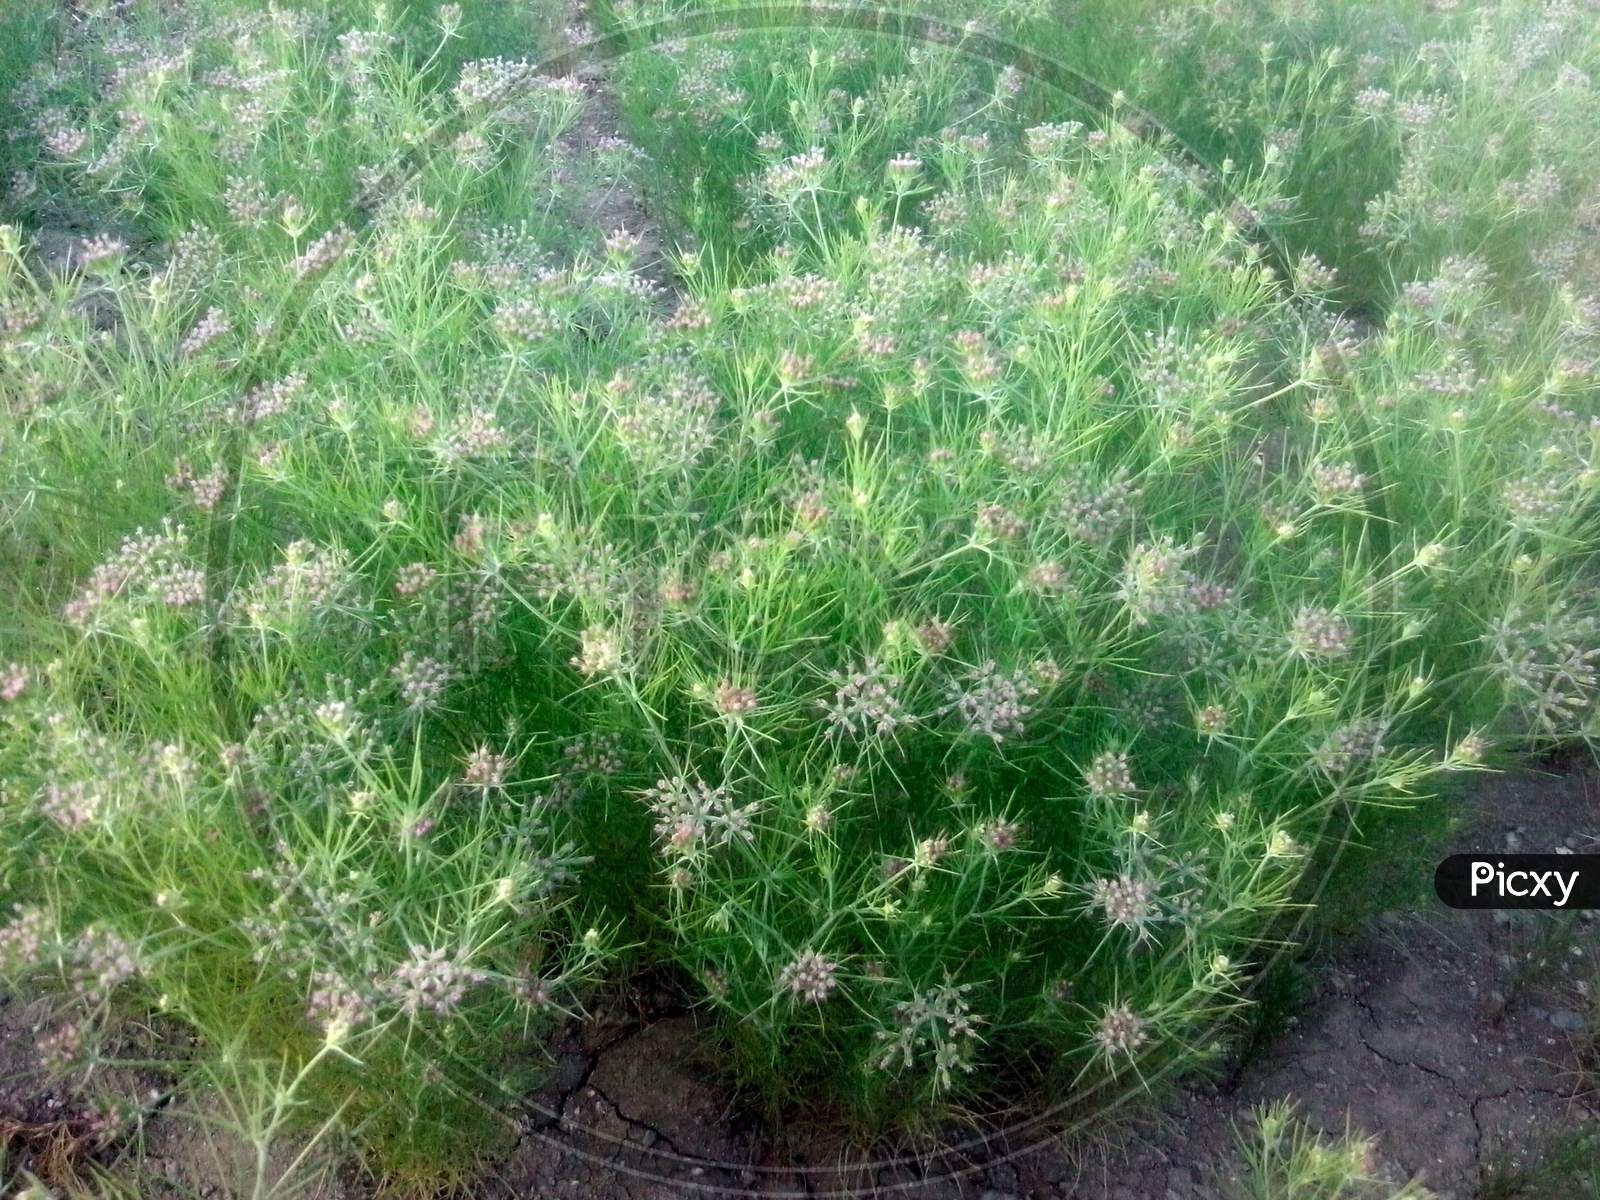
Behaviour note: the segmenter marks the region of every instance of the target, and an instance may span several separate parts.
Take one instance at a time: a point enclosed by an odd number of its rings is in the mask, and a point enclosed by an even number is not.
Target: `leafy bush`
[[[5,956],[25,971],[57,977],[68,1003],[51,1048],[66,1066],[92,1065],[115,993],[183,1020],[220,1055],[320,1065],[296,1089],[317,1119],[335,1109],[398,1169],[447,1170],[460,1142],[446,1133],[480,1124],[483,1099],[502,1101],[511,1048],[569,1015],[609,954],[613,925],[592,928],[572,882],[586,861],[567,814],[529,801],[554,750],[550,732],[508,706],[506,597],[498,572],[458,535],[457,519],[492,496],[507,440],[480,403],[453,405],[491,365],[470,343],[486,330],[488,277],[508,292],[539,278],[553,139],[577,113],[572,88],[530,81],[511,108],[493,93],[510,64],[469,64],[446,90],[422,85],[446,31],[418,51],[384,29],[347,32],[307,13],[193,13],[139,31],[110,16],[77,29],[67,64],[113,81],[106,98],[77,112],[55,104],[45,75],[37,101],[47,156],[38,171],[121,199],[131,242],[97,237],[77,249],[73,275],[39,280],[14,232],[3,249],[11,435],[5,441],[8,559],[33,577],[11,640],[26,662],[6,672],[5,890],[27,901],[6,926]],[[456,142],[358,234],[338,222],[412,128],[457,122]],[[153,254],[131,238],[171,237]]]
[[[1592,80],[1600,62],[1590,5],[1527,2],[1427,5],[1409,11],[1382,4],[1279,5],[1248,1],[1173,9],[1143,26],[1151,52],[1132,77],[1131,89],[1142,101],[1246,164],[1273,153],[1285,162],[1301,218],[1287,234],[1349,271],[1352,299],[1391,299],[1400,286],[1435,272],[1452,255],[1481,256],[1501,286],[1521,303],[1536,302],[1551,283],[1583,278],[1572,270],[1585,253],[1582,229],[1592,225],[1600,169],[1590,148],[1596,127]],[[1195,80],[1193,63],[1206,65],[1205,79]]]
[[[1034,1064],[1091,1091],[1132,1041],[1144,1063],[1204,1057],[1216,1011],[1236,1001],[1231,974],[1286,906],[1298,871],[1273,862],[1272,845],[1337,845],[1347,820],[1402,799],[1433,772],[1475,763],[1484,739],[1463,729],[1519,702],[1550,733],[1593,704],[1585,668],[1554,645],[1581,646],[1583,618],[1553,598],[1587,551],[1588,435],[1535,451],[1542,380],[1513,377],[1487,388],[1468,365],[1479,347],[1508,351],[1481,268],[1453,260],[1439,280],[1413,289],[1378,336],[1340,321],[1322,301],[1333,275],[1307,257],[1284,289],[1176,165],[1115,127],[1017,127],[1000,84],[940,47],[901,47],[908,105],[856,90],[862,65],[893,55],[841,33],[808,35],[769,69],[750,38],[661,48],[629,71],[661,147],[699,142],[735,203],[688,214],[702,240],[743,244],[728,304],[722,272],[690,277],[690,311],[708,345],[724,330],[743,359],[774,329],[771,377],[844,428],[837,476],[816,433],[793,438],[800,508],[870,524],[873,558],[851,549],[827,586],[784,551],[783,592],[814,623],[838,603],[844,623],[793,634],[826,684],[818,700],[787,694],[788,663],[768,665],[740,631],[775,627],[736,609],[721,633],[741,669],[702,667],[699,689],[760,706],[723,715],[776,738],[760,715],[821,707],[825,745],[851,785],[819,779],[813,745],[779,778],[804,780],[784,830],[737,806],[750,789],[693,774],[653,795],[663,825],[737,822],[711,876],[672,866],[680,957],[705,980],[756,1083],[813,1070],[859,1107],[927,1113],[964,1089],[958,1066],[1003,1093],[1018,1085],[998,1064]],[[1036,872],[1008,880],[985,834],[1032,830]],[[1531,596],[1563,626],[1530,673],[1509,667],[1542,637],[1516,615]],[[1523,481],[1569,471],[1571,502],[1535,514]],[[751,522],[762,549],[726,557],[758,596],[774,522]],[[1268,174],[1245,182],[1229,216],[1279,210]],[[1249,795],[1251,833],[1207,827]],[[763,739],[754,773],[772,772],[783,743]],[[1547,575],[1527,552],[1536,541],[1562,559]],[[856,641],[854,656],[817,663],[822,646]],[[1027,675],[1037,661],[1065,674],[1053,688]],[[1459,744],[1429,754],[1453,723]],[[871,755],[840,764],[836,743]]]
[[[196,1031],[210,1060],[290,1063],[307,1120],[346,1119],[358,1145],[391,1171],[458,1170],[490,1105],[516,1093],[511,1048],[552,1028],[636,941],[718,1015],[738,1074],[777,1105],[800,1092],[874,1127],[996,1106],[1039,1082],[1086,1106],[1214,1058],[1232,1013],[1352,838],[1503,743],[1595,732],[1592,383],[1600,314],[1575,290],[1524,318],[1513,281],[1454,242],[1376,318],[1342,316],[1329,267],[1269,249],[1296,173],[1271,156],[1211,174],[1114,107],[1095,123],[1040,113],[1048,98],[960,50],[811,30],[770,70],[738,39],[638,49],[623,70],[624,102],[657,149],[698,146],[690,166],[658,176],[689,234],[672,298],[639,273],[636,237],[586,229],[583,180],[633,161],[623,146],[584,159],[562,149],[579,91],[517,62],[460,57],[477,10],[352,18],[217,8],[88,20],[20,95],[40,144],[35,196],[95,206],[127,232],[87,242],[53,275],[5,234],[4,556],[27,586],[3,642],[3,879],[17,906],[0,929],[0,955],[16,974],[59,984],[64,1022],[50,1049],[83,1066],[115,1013],[157,1007]]]

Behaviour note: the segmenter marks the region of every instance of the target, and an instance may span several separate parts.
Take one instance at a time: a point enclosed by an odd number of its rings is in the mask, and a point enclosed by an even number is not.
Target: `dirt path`
[[[669,308],[675,300],[675,285],[660,226],[650,211],[637,178],[626,170],[590,186],[583,206],[585,221],[602,234],[623,230],[639,239],[636,261],[639,274],[661,289]],[[626,139],[616,96],[610,82],[612,64],[592,54],[582,56],[570,74],[583,87],[584,103],[575,125],[560,138],[560,148],[570,163],[579,164],[593,158],[636,159],[638,152]],[[558,43],[548,48],[553,54],[582,49],[596,38],[585,0],[569,0],[566,20],[554,36]]]

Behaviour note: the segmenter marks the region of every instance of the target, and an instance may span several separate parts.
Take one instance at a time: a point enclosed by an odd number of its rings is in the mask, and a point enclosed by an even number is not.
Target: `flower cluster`
[[[1136,791],[1126,753],[1118,751],[1106,751],[1096,756],[1084,774],[1084,785],[1091,795],[1098,798],[1123,797],[1132,795]]]
[[[713,445],[718,398],[705,381],[678,361],[667,360],[651,365],[639,377],[618,374],[608,383],[604,395],[619,443],[641,469],[651,472],[681,471],[696,461]]]
[[[512,759],[480,745],[468,757],[461,778],[461,785],[469,790],[496,791],[504,788],[510,771],[514,765]]]
[[[1109,1005],[1093,1031],[1094,1040],[1104,1054],[1108,1056],[1131,1056],[1144,1045],[1148,1038],[1147,1022],[1126,1005]]]
[[[1298,611],[1291,625],[1288,636],[1289,647],[1294,654],[1306,660],[1330,660],[1340,658],[1350,653],[1355,634],[1346,618],[1333,610],[1314,606],[1305,606]]]
[[[1078,476],[1064,485],[1060,508],[1060,516],[1070,536],[1090,543],[1104,543],[1130,527],[1136,515],[1140,489],[1124,470],[1101,484]]]
[[[1149,924],[1157,917],[1154,890],[1149,881],[1124,874],[1115,878],[1096,880],[1093,885],[1093,899],[1109,924],[1131,930],[1142,940],[1149,937]]]
[[[858,670],[833,672],[830,681],[835,690],[831,701],[818,701],[831,734],[861,737],[869,735],[890,736],[899,728],[915,720],[905,707],[900,697],[901,679],[888,673],[875,659],[868,658]]]
[[[1033,701],[1041,694],[1041,687],[1034,674],[1027,670],[1001,672],[994,661],[986,661],[963,679],[953,680],[946,686],[947,706],[941,711],[954,713],[968,732],[998,743],[1010,736],[1020,735],[1024,731],[1026,719],[1033,713]]]
[[[94,569],[83,589],[64,607],[63,616],[75,625],[87,625],[101,617],[116,600],[131,604],[158,604],[168,609],[183,610],[199,606],[206,599],[206,582],[203,570],[193,564],[187,534],[181,525],[168,525],[156,534],[140,529],[124,540],[117,554]]]
[[[755,835],[753,820],[762,807],[759,801],[740,806],[727,787],[712,787],[700,781],[679,778],[661,780],[642,794],[656,818],[655,830],[665,852],[678,859],[691,858],[705,851],[717,849],[736,841],[751,842]]]
[[[876,1036],[883,1044],[875,1061],[877,1069],[910,1068],[917,1059],[931,1049],[935,1092],[946,1092],[954,1085],[954,1072],[969,1073],[976,1067],[976,1053],[982,1041],[978,1028],[983,1019],[972,1013],[970,996],[974,985],[946,982],[895,1004],[892,1026],[878,1030]]]
[[[398,965],[384,986],[385,993],[400,1006],[402,1012],[413,1017],[426,1013],[442,1018],[450,1018],[460,1008],[470,990],[484,979],[483,973],[471,966],[470,956],[466,951],[437,947],[412,946],[408,960]]]
[[[796,999],[818,1005],[828,1000],[838,986],[839,963],[817,952],[808,950],[799,954],[778,972],[776,982],[779,989],[791,993]]]

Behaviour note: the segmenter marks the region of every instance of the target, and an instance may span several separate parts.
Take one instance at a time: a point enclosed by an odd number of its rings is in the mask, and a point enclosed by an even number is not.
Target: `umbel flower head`
[[[723,716],[731,718],[738,718],[755,710],[758,705],[758,697],[754,688],[739,685],[724,679],[714,690],[712,696],[713,707]]]
[[[1288,638],[1291,650],[1297,656],[1307,660],[1329,660],[1341,657],[1350,651],[1354,635],[1349,623],[1343,616],[1327,608],[1307,606],[1298,611],[1291,626]]]
[[[1156,916],[1154,889],[1148,880],[1124,874],[1114,878],[1096,880],[1092,888],[1094,902],[1101,908],[1107,923],[1131,930],[1141,939],[1149,937],[1149,925]]]
[[[662,845],[663,853],[678,861],[739,841],[750,842],[756,837],[752,819],[762,810],[759,801],[740,806],[727,787],[712,787],[700,780],[678,777],[660,780],[642,794],[656,818],[655,832]]]
[[[868,659],[858,670],[851,672],[836,672],[830,677],[835,689],[832,702],[820,701],[830,733],[835,735],[844,734],[859,737],[874,733],[881,736],[893,734],[896,729],[915,719],[906,710],[898,694],[900,678],[887,673],[875,659]]]
[[[498,790],[504,787],[513,763],[510,758],[492,751],[485,745],[480,745],[469,755],[461,780],[463,786],[469,789],[480,789],[486,791]]]
[[[967,731],[999,743],[1009,736],[1023,733],[1025,720],[1033,713],[1033,701],[1040,693],[1040,688],[1027,671],[1001,672],[992,660],[982,664],[965,679],[951,682],[946,689],[948,703],[943,711],[957,714]]]
[[[384,990],[409,1017],[428,1012],[440,1017],[450,1017],[464,1001],[470,989],[484,978],[483,973],[470,966],[465,951],[412,945],[409,959],[396,968],[384,986]]]
[[[582,632],[580,640],[580,652],[571,659],[572,666],[587,677],[617,672],[621,665],[621,652],[617,636],[599,625],[591,625]]]
[[[818,1004],[827,1000],[837,988],[838,963],[817,952],[808,950],[801,953],[779,971],[777,981],[779,988],[790,992],[796,999]]]
[[[1130,1057],[1148,1041],[1146,1021],[1125,1004],[1118,1004],[1107,1007],[1096,1025],[1093,1036],[1102,1054],[1109,1058],[1120,1055]]]
[[[1126,753],[1115,751],[1108,751],[1097,755],[1084,774],[1085,787],[1093,797],[1100,798],[1130,796],[1136,791]]]

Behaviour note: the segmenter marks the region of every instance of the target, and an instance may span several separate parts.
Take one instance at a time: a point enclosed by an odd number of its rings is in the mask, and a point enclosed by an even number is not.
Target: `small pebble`
[[[1572,1010],[1560,1010],[1548,1015],[1548,1020],[1551,1025],[1566,1032],[1580,1033],[1584,1031],[1587,1023],[1581,1014]]]

